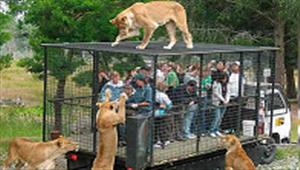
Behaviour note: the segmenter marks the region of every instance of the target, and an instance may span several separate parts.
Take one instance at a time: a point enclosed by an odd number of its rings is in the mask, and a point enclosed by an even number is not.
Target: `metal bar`
[[[276,68],[275,70],[276,64],[276,56],[274,51],[271,57],[270,55],[271,72],[272,89],[271,92],[271,104],[270,117],[271,115],[270,120],[270,127],[269,136],[272,136],[273,128],[273,124],[274,108],[274,96],[275,84],[275,80]]]
[[[255,111],[256,115],[255,124],[256,125],[255,128],[255,136],[258,137],[258,128],[259,116],[258,112],[259,113],[260,97],[260,86],[261,82],[260,84],[261,68],[261,53],[260,51],[257,55],[256,61],[257,59],[257,64],[256,81],[257,81],[256,83],[256,87],[255,104]]]
[[[151,143],[150,150],[150,165],[152,165],[154,164],[153,159],[154,161],[154,151],[153,147],[154,139],[154,132],[155,128],[154,124],[155,118],[155,105],[156,89],[156,82],[157,68],[157,64],[158,56],[153,56],[152,58],[153,62],[152,60],[153,67],[152,65],[153,71],[153,76],[152,93],[153,93],[152,98],[152,113],[150,123],[150,129],[151,127],[150,136],[150,145]]]
[[[218,57],[219,62],[221,60],[223,60],[223,53],[219,53],[219,59]]]
[[[202,115],[201,117],[202,112],[206,112],[202,109],[202,103],[201,105],[202,99],[202,87],[203,71],[203,56],[202,53],[199,57],[200,65],[200,71],[199,82],[198,91],[199,95],[198,100],[198,113],[196,115],[197,124],[196,122],[197,135],[196,148],[197,154],[200,150],[199,146],[202,130],[204,130],[200,128],[202,128],[202,125],[200,119],[202,119]],[[197,119],[197,115],[199,116]]]
[[[241,119],[243,100],[242,92],[243,86],[243,82],[244,66],[244,61],[243,63],[244,58],[244,54],[242,51],[240,54],[240,59],[239,57],[240,63],[240,68],[239,79],[239,83],[238,87],[239,89],[238,93],[239,103],[238,108],[237,125],[237,135],[240,136],[241,128]]]
[[[298,26],[298,33],[297,37],[298,41],[298,118],[297,122],[298,130],[298,143],[300,146],[300,41],[299,43],[300,39],[300,23]]]
[[[135,46],[136,46],[138,42],[123,42],[116,48],[111,48],[111,42],[103,42],[99,43],[79,43],[57,44],[43,44],[41,45],[50,48],[76,49],[79,50],[91,51],[108,52],[133,54],[148,55],[170,56],[175,55],[179,56],[182,55],[189,55],[212,54],[229,53],[242,52],[261,52],[267,50],[278,50],[278,48],[270,47],[259,47],[239,46],[230,45],[206,44],[199,44],[195,43],[193,50],[186,50],[186,48],[179,47],[175,50],[164,50],[161,48],[163,44],[159,42],[153,42],[149,44],[150,48],[143,50],[135,50]]]
[[[92,102],[91,123],[92,121],[91,129],[93,133],[93,152],[96,152],[97,144],[97,135],[96,122],[97,106],[96,106],[99,87],[98,79],[99,65],[98,66],[99,60],[99,52],[94,51],[93,56],[93,83],[92,88],[93,86],[92,93]]]
[[[73,100],[77,100],[89,98],[94,98],[92,97],[97,96],[97,94],[93,94],[95,95],[85,96],[71,97],[67,98],[63,98],[49,99],[47,100],[50,101],[54,102],[57,101],[62,101]]]
[[[45,141],[46,141],[46,122],[47,106],[47,78],[48,62],[48,54],[47,47],[44,47],[44,84],[43,91],[44,89],[43,96],[43,118],[42,135],[42,140]]]

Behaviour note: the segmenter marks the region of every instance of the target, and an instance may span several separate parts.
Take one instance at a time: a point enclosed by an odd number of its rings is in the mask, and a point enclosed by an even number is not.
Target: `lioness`
[[[125,93],[121,94],[118,102],[114,101],[110,103],[111,94],[110,90],[105,90],[105,101],[102,103],[96,103],[99,108],[97,115],[96,122],[99,133],[99,145],[97,155],[95,161],[94,159],[92,170],[113,170],[117,145],[118,138],[117,137],[117,131],[116,126],[121,123],[125,123],[125,104],[127,97]],[[118,112],[116,111],[118,108]]]
[[[110,22],[118,27],[119,31],[119,34],[116,39],[112,46],[117,46],[121,40],[127,39],[132,37],[139,36],[140,32],[139,29],[142,28],[144,29],[144,37],[142,43],[135,48],[140,49],[145,49],[147,46],[152,35],[156,29],[160,26],[165,25],[170,38],[170,42],[168,46],[164,46],[164,49],[171,49],[176,43],[176,26],[179,28],[183,35],[184,40],[187,48],[193,48],[192,37],[188,29],[186,12],[184,7],[180,4],[176,2],[172,1],[152,1],[154,2],[142,3],[136,3],[131,6],[120,13],[113,19]]]
[[[232,135],[227,135],[223,137],[221,137],[221,140],[227,150],[227,152],[225,158],[225,170],[254,170],[256,169],[252,161],[242,147],[239,140],[236,136]]]
[[[26,165],[29,169],[33,169],[46,170],[55,168],[55,164],[54,160],[58,157],[70,151],[78,149],[78,145],[67,139],[61,136],[57,139],[52,141],[46,142],[34,142],[28,139],[24,138],[16,138],[10,142],[9,146],[8,157],[3,164],[3,170],[6,170],[13,162],[17,162],[16,166],[17,170]]]

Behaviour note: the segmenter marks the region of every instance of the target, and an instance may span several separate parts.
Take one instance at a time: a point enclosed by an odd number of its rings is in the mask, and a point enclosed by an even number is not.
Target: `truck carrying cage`
[[[94,157],[97,151],[98,141],[98,135],[95,122],[97,110],[96,104],[100,99],[103,80],[101,73],[117,71],[126,85],[125,79],[128,73],[136,71],[144,75],[145,83],[151,90],[151,101],[147,112],[140,112],[129,103],[126,112],[126,124],[118,126],[119,136],[119,143],[116,163],[128,168],[139,169],[160,166],[218,151],[224,149],[218,141],[218,137],[214,137],[211,133],[215,122],[218,129],[223,134],[236,134],[243,144],[256,141],[260,135],[265,134],[270,135],[274,122],[272,122],[273,111],[272,106],[269,113],[271,123],[261,128],[261,120],[260,109],[264,107],[261,103],[261,83],[270,84],[271,94],[269,99],[271,107],[274,103],[274,99],[275,55],[277,48],[267,47],[255,47],[231,45],[203,44],[195,44],[194,49],[186,49],[183,44],[179,43],[171,50],[163,50],[163,43],[151,42],[146,50],[136,50],[137,42],[124,42],[116,47],[111,47],[110,43],[98,43],[77,43],[43,44],[44,50],[44,106],[43,139],[48,140],[62,134],[79,143],[81,152]],[[230,101],[225,104],[215,104],[213,84],[219,77],[212,77],[220,61],[224,61],[228,80],[232,74],[231,66],[236,65],[240,68],[234,84],[235,96],[230,96]],[[161,92],[167,95],[173,103],[169,109],[162,108],[157,99]],[[92,159],[74,167],[69,160],[69,168],[90,168],[92,164]],[[173,71],[177,75],[178,81],[174,85],[172,80],[167,80],[168,74]],[[169,84],[165,89],[158,82],[162,73],[164,84]],[[129,87],[135,91],[136,82],[132,80]],[[205,83],[204,79],[211,74],[212,80]],[[225,110],[223,117],[219,112]],[[217,118],[222,121],[216,123]]]

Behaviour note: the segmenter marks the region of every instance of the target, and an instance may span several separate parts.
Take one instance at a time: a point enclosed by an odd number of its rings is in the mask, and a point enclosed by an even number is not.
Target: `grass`
[[[286,146],[284,147],[278,147],[276,152],[275,159],[277,160],[281,160],[292,156],[296,156],[300,161],[300,147],[298,146],[299,147],[295,146]]]
[[[10,68],[2,70],[0,73],[0,100],[1,98],[8,99],[16,99],[17,97],[21,97],[23,101],[24,101],[26,105],[38,105],[41,103],[43,95],[43,81],[38,79],[37,76],[28,72],[23,68],[16,66],[17,61],[14,61]]]
[[[0,141],[0,164],[6,156],[8,145],[11,140],[16,137],[26,137],[30,138],[34,140],[41,140],[42,138],[42,107],[40,106],[30,106],[28,107],[8,107],[2,108],[0,106]]]
[[[26,107],[17,107],[13,106],[9,107],[0,107],[0,166],[3,160],[6,156],[8,145],[11,140],[16,137],[26,137],[30,138],[34,140],[42,140],[42,108],[41,106],[43,94],[43,82],[38,79],[36,75],[29,73],[23,68],[16,66],[17,61],[14,61],[10,68],[0,71],[0,99],[15,99],[20,96]]]

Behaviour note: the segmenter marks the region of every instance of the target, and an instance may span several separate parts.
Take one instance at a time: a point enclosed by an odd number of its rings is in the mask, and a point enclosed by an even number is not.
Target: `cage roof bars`
[[[251,46],[229,45],[211,44],[199,43],[195,43],[193,49],[187,49],[184,43],[180,42],[175,45],[172,50],[166,50],[162,47],[168,43],[156,42],[150,42],[150,43],[145,50],[139,50],[135,47],[141,42],[121,42],[117,47],[111,47],[111,42],[77,42],[75,43],[43,43],[42,46],[45,47],[54,48],[73,49],[91,51],[111,52],[118,53],[138,54],[147,55],[152,55],[167,56],[174,55],[172,56],[179,55],[196,55],[203,54],[226,53],[250,52],[276,51],[280,48],[272,47],[263,47]]]

